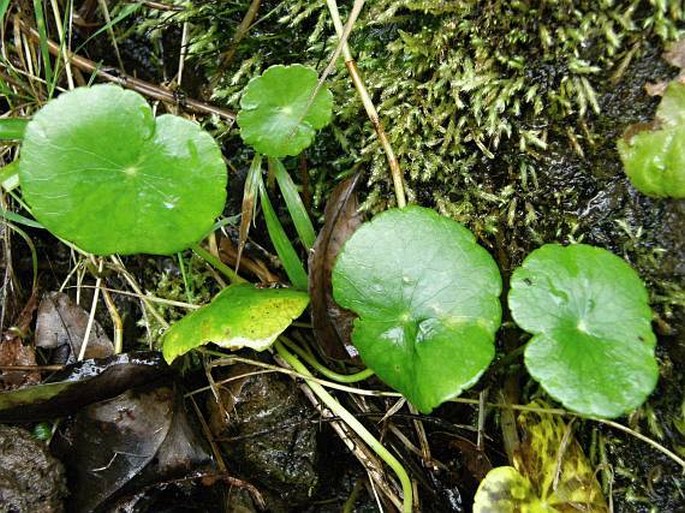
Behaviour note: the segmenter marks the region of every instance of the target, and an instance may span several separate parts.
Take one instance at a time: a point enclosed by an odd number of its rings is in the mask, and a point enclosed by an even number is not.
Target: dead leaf
[[[358,200],[354,190],[360,175],[355,176],[341,183],[335,188],[328,201],[325,210],[324,225],[317,238],[309,258],[309,290],[312,308],[312,322],[316,338],[324,354],[331,358],[342,360],[357,356],[357,352],[351,341],[352,324],[355,318],[353,313],[340,307],[334,300],[332,294],[332,272],[335,261],[343,245],[363,222],[363,217],[358,211]]]
[[[180,393],[173,388],[165,387],[130,390],[112,399],[93,404],[79,411],[72,420],[66,422],[54,439],[52,448],[67,468],[71,493],[70,504],[73,511],[114,511],[110,504],[119,498],[132,495],[152,485],[163,484],[170,479],[194,475],[198,472],[213,469],[211,458],[203,440],[189,421]]]
[[[241,272],[247,271],[256,277],[260,282],[265,284],[278,283],[279,277],[271,272],[265,263],[258,259],[250,257],[243,253],[240,262]],[[221,237],[219,244],[219,256],[222,261],[232,266],[236,266],[238,259],[238,250],[228,237]]]
[[[677,67],[681,69],[685,68],[685,38],[680,40],[676,41],[669,44],[666,49],[662,56],[664,60],[673,66]]]
[[[91,403],[111,398],[132,387],[152,382],[165,376],[170,371],[160,353],[155,351],[146,352],[124,353],[103,359],[90,359],[81,361],[67,367],[51,376],[48,382],[12,391],[0,393],[0,423],[9,422],[31,422],[66,416]]]
[[[18,370],[12,370],[7,367],[24,366],[36,366],[35,351],[33,347],[24,345],[22,338],[28,333],[36,306],[36,296],[34,292],[29,299],[17,318],[14,326],[6,331],[0,344],[0,379],[1,389],[10,390],[39,383],[41,379],[40,373],[36,371]]]
[[[236,272],[240,271],[239,270],[242,253],[248,238],[250,225],[255,215],[256,205],[255,199],[257,197],[262,170],[261,165],[262,160],[261,156],[256,155],[253,160],[247,175],[244,190],[241,209],[241,220],[239,232],[239,240],[236,261]]]
[[[543,511],[605,513],[609,512],[594,470],[585,456],[581,447],[573,435],[572,423],[567,424],[558,416],[530,411],[521,413],[517,421],[525,434],[514,455],[514,467],[498,467],[492,470],[481,483],[475,497],[473,511],[477,513],[500,511]],[[531,406],[538,408],[546,406],[535,401]]]
[[[52,349],[65,345],[70,348],[73,359],[78,355],[84,338],[89,316],[87,312],[73,302],[68,295],[60,292],[52,292],[45,295],[39,306],[36,325],[35,340],[36,347]],[[103,358],[114,354],[114,346],[98,322],[94,321],[90,334],[84,358]]]
[[[0,381],[4,390],[10,390],[36,384],[40,382],[40,373],[36,371],[16,370],[8,370],[7,367],[20,366],[36,366],[35,353],[33,348],[24,345],[19,337],[14,337],[0,341],[0,368],[6,368],[0,371]]]

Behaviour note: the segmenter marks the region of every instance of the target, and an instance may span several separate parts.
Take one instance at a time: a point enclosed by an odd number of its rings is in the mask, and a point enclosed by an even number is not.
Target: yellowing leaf
[[[519,424],[526,433],[514,459],[514,467],[499,467],[492,470],[480,484],[474,500],[474,513],[521,513],[570,512],[609,513],[594,472],[577,441],[573,438],[570,425],[566,425],[558,416],[527,412],[519,416]]]
[[[290,289],[260,289],[248,284],[238,284],[227,287],[214,298],[211,303],[181,319],[168,330],[163,339],[163,354],[166,361],[171,362],[177,357],[192,349],[211,342],[229,349],[248,347],[260,351],[268,348],[274,341],[307,306],[309,299],[306,293]]]

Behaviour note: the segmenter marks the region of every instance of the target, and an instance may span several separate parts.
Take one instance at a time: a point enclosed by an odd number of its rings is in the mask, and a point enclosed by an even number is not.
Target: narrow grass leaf
[[[288,211],[293,221],[300,240],[308,251],[313,247],[316,237],[315,230],[299,194],[297,187],[288,173],[280,160],[275,158],[269,158],[269,165],[273,170],[277,182],[280,190],[285,200]]]
[[[115,26],[127,18],[140,10],[143,5],[142,3],[134,3],[123,7],[114,19],[104,25],[84,41],[78,48],[75,53],[77,53],[92,40],[104,32],[111,30]]]
[[[0,208],[0,217],[12,222],[15,223],[31,227],[40,229],[44,229],[44,226],[38,222],[16,213]]]
[[[0,169],[0,185],[6,192],[10,192],[19,186],[18,167],[18,161],[16,160],[6,165]]]
[[[0,23],[4,25],[4,22],[5,16],[8,10],[9,4],[9,0],[0,0]]]
[[[41,0],[33,0],[33,2],[36,24],[40,37],[40,41],[41,53],[44,66],[45,79],[50,88],[50,97],[54,87],[53,80],[53,76],[48,45],[48,39],[44,13]]]
[[[0,120],[0,141],[21,141],[23,138],[25,129],[29,119],[11,118],[5,118]]]
[[[302,263],[299,259],[295,250],[283,228],[278,218],[268,197],[263,181],[260,179],[259,188],[259,192],[260,200],[266,223],[269,236],[291,282],[294,287],[301,290],[307,290],[308,286],[308,279]]]

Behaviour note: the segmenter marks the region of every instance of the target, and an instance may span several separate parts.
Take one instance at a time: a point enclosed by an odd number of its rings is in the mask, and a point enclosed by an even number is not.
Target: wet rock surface
[[[67,494],[63,465],[50,454],[44,444],[37,440],[25,429],[0,424],[0,513],[60,513],[64,511],[63,500]]]
[[[208,401],[211,418],[211,429],[227,455],[230,470],[257,487],[264,496],[267,504],[267,510],[273,512],[302,511],[302,507],[316,491],[319,481],[319,434],[316,422],[317,414],[309,405],[303,395],[289,379],[269,374],[260,374],[233,381],[219,388],[222,404],[218,405],[212,397]],[[234,377],[249,370],[241,366],[230,370]]]

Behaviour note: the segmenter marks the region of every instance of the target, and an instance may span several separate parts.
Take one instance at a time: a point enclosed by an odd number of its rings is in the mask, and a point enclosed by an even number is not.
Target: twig
[[[162,11],[181,12],[185,11],[185,7],[177,5],[169,5],[159,2],[148,0],[123,0],[127,3],[132,3],[141,4],[149,8]]]
[[[96,280],[91,307],[90,313],[78,357],[78,361],[82,361],[84,359],[90,335],[95,318],[95,314],[99,297],[102,278],[102,273],[104,264],[104,260],[101,258],[98,264],[98,274]]]
[[[261,0],[252,0],[242,20],[236,29],[229,48],[220,55],[218,68],[221,72],[230,64],[237,50],[239,43],[247,34],[260,8]],[[217,73],[218,77],[223,73]]]
[[[406,205],[406,199],[401,171],[398,162],[376,109],[359,73],[348,44],[344,43],[342,48],[345,64],[369,118],[373,125],[386,156],[391,172],[397,204],[401,208]],[[345,31],[339,13],[336,0],[326,0],[338,38],[344,41]],[[353,9],[361,9],[365,0],[356,0]]]
[[[111,319],[113,324],[113,337],[114,353],[119,355],[123,350],[123,323],[115,304],[110,294],[108,289],[104,287],[100,287],[99,291],[101,291]]]
[[[194,112],[205,114],[212,114],[232,122],[235,120],[235,113],[191,98],[181,98],[173,92],[160,86],[121,73],[114,69],[101,66],[95,62],[65,50],[64,52],[72,65],[81,70],[95,75],[101,78],[137,92],[152,99],[175,104],[179,104]],[[22,21],[20,25],[22,30],[32,39],[39,41],[40,37],[37,31],[29,27]],[[59,45],[51,40],[47,40],[48,49],[51,54],[59,56],[61,52]]]

